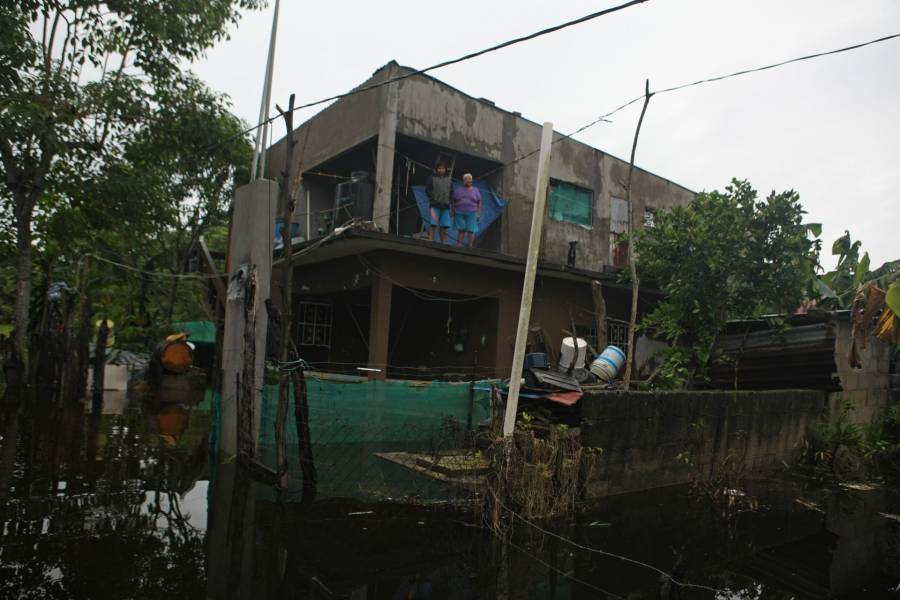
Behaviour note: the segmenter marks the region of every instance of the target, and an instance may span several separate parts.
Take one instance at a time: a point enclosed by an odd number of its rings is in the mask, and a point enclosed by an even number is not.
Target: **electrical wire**
[[[898,33],[836,49],[805,55],[758,67],[745,69],[721,75],[709,77],[651,92],[651,95],[665,94],[704,84],[773,69],[795,63],[854,50],[900,37],[900,33]],[[628,107],[644,99],[644,94],[631,99],[572,132],[564,135],[552,141],[553,144],[569,139],[601,122],[609,122],[609,118]],[[518,157],[479,176],[479,178],[484,178],[503,168],[510,166],[538,153],[539,148]]]
[[[836,49],[805,55],[758,67],[739,70],[731,73],[704,78],[652,92],[653,95],[669,93],[704,84],[773,69],[795,63],[854,50],[900,37],[898,33]],[[552,145],[568,139],[602,122],[610,122],[609,118],[643,99],[644,94],[631,99],[571,132],[560,136],[553,140]],[[356,89],[345,94],[297,107],[295,110],[328,101],[338,99],[401,79],[411,77],[467,58],[463,57],[406,74],[371,86]],[[479,175],[477,179],[484,179],[500,170],[513,165],[537,154],[541,149],[537,148],[505,163],[499,165]],[[626,7],[636,3],[632,2],[625,5],[590,15],[543,32],[555,31],[564,27]],[[426,168],[432,168],[407,156],[388,145],[381,144],[402,157]],[[372,221],[385,217],[391,217],[391,213],[373,216]],[[523,38],[516,38],[519,42],[544,33],[539,32]],[[335,208],[318,210],[318,213],[334,212]],[[309,173],[337,177],[341,176],[323,173]],[[416,206],[411,205],[399,210],[403,211]],[[243,132],[248,133],[262,124]],[[316,213],[311,211],[298,216]],[[505,47],[501,44],[491,49]],[[475,52],[473,57],[481,54]]]
[[[600,549],[587,546],[543,528],[524,517],[507,506],[494,495],[494,500],[498,505],[520,521],[545,535],[555,538],[583,551],[590,552],[636,565],[650,570],[669,580],[676,585],[683,588],[699,589],[712,592],[716,594],[727,594],[727,590],[723,590],[698,584],[694,584],[678,581],[669,573],[647,563]]]
[[[603,594],[607,597],[611,597],[620,600],[626,600],[626,598],[594,585],[558,568],[529,552],[524,548],[507,539],[504,542],[533,560],[578,584]]]
[[[417,75],[421,75],[444,67],[460,63],[513,45],[527,41],[610,14],[649,1],[647,0],[632,0],[623,4],[591,13],[582,17],[556,25],[522,36],[508,40],[486,48],[455,58],[443,61],[422,69],[416,70],[365,86],[361,86],[343,93],[324,98],[294,107],[294,111],[316,106],[382,87]],[[213,148],[220,144],[243,137],[259,128],[276,120],[281,115],[275,115],[259,123],[211,146]]]
[[[92,253],[82,255],[86,258],[91,258],[133,272],[143,275],[150,276],[163,277],[173,279],[197,280],[216,279],[224,276],[220,274],[180,273],[170,273],[158,271],[150,271],[115,261]]]

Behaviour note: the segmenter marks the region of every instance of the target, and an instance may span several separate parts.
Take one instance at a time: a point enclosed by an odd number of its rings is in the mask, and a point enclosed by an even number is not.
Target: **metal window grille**
[[[628,351],[628,322],[615,319],[607,319],[608,339],[608,344],[617,346],[624,351],[627,355]]]
[[[318,346],[330,349],[332,324],[332,304],[327,302],[300,301],[299,306],[299,315],[298,326],[299,346]]]
[[[644,228],[650,228],[655,227],[655,210],[651,209],[645,209],[644,214]]]

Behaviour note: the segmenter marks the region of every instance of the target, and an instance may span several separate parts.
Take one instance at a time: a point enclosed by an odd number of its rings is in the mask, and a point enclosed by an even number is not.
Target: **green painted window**
[[[550,186],[549,211],[550,217],[556,220],[577,224],[588,228],[592,227],[593,201],[593,191],[566,183],[552,180]]]

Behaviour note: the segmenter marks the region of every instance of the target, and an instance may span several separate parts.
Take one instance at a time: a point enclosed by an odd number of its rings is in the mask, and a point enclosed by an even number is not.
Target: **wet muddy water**
[[[504,537],[476,525],[471,512],[433,501],[418,503],[321,495],[310,503],[277,497],[271,487],[251,482],[233,461],[211,458],[209,448],[213,411],[208,399],[195,405],[163,404],[109,396],[101,414],[90,414],[90,406],[8,402],[0,415],[0,598],[347,598],[351,599],[490,598],[574,599],[579,598],[900,598],[900,492],[884,484],[838,485],[795,476],[758,478],[714,497],[705,490],[680,487],[606,498],[559,522],[537,522],[511,517]]]

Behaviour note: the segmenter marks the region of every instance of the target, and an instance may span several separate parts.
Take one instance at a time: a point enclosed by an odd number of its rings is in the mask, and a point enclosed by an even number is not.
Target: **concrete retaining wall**
[[[848,416],[851,422],[863,424],[872,422],[891,402],[890,385],[889,345],[871,336],[866,337],[866,347],[860,350],[861,369],[851,368],[848,359],[851,336],[851,324],[848,319],[837,321],[835,352],[835,362],[842,391],[829,394],[829,412],[832,417],[837,416],[847,405],[849,409]]]
[[[587,393],[583,399],[582,440],[587,447],[602,448],[587,485],[587,496],[594,497],[623,493],[690,482],[693,478],[707,478],[715,474],[729,454],[752,470],[763,469],[791,457],[804,440],[806,429],[823,415],[826,405],[824,392],[804,390],[777,390],[773,391],[599,392]]]

